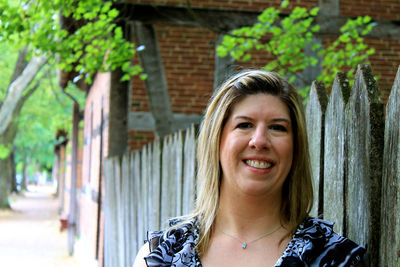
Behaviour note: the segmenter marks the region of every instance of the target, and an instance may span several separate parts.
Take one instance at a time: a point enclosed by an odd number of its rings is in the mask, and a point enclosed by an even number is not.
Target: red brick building
[[[146,46],[132,62],[141,64],[149,77],[145,82],[134,76],[129,83],[120,82],[121,73],[117,71],[110,73],[99,73],[88,92],[84,113],[82,170],[77,197],[79,220],[77,251],[85,257],[89,266],[103,266],[103,250],[104,216],[102,202],[107,191],[105,187],[102,166],[104,158],[136,149],[153,140],[154,136],[163,136],[199,121],[215,86],[223,80],[232,70],[248,67],[258,68],[266,64],[268,57],[259,51],[251,62],[235,62],[229,58],[216,58],[215,50],[223,31],[254,23],[259,13],[269,6],[279,6],[281,1],[249,0],[203,0],[189,1],[190,9],[186,1],[150,0],[127,0],[116,3],[121,15],[120,23],[127,37],[138,46]],[[378,24],[366,39],[366,43],[377,50],[370,58],[372,69],[375,75],[379,77],[378,84],[382,92],[383,101],[386,102],[400,61],[400,2],[395,0],[380,0],[376,1],[358,0],[298,0],[291,2],[288,12],[295,6],[302,6],[310,9],[316,6],[321,7],[319,21],[322,27],[320,38],[324,42],[331,40],[345,20],[350,17],[369,15]]]

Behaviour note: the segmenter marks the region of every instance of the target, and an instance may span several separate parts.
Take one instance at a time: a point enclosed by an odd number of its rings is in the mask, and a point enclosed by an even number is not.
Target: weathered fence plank
[[[176,216],[181,216],[182,214],[182,187],[183,154],[183,143],[182,130],[179,130],[178,132],[174,134],[174,151],[175,157],[170,159],[174,161],[174,168],[175,172],[174,173],[175,177],[174,182],[175,186],[176,202]]]
[[[120,163],[119,158],[111,158],[105,162],[104,166],[105,170],[104,172],[106,176],[105,181],[106,190],[105,195],[105,242],[105,253],[106,263],[110,265],[107,266],[119,266],[118,247],[118,220],[117,222],[118,214],[118,205],[117,196],[118,190],[116,184],[116,178],[119,178],[119,174],[118,170]]]
[[[149,184],[149,168],[148,155],[149,151],[148,150],[148,145],[144,146],[141,152],[141,187],[142,191],[141,192],[142,197],[141,200],[143,207],[143,218],[145,230],[146,231],[148,230],[149,222],[149,191],[148,192]]]
[[[137,225],[136,234],[137,235],[136,242],[137,246],[136,244],[137,252],[145,240],[145,227],[143,219],[143,210],[141,190],[141,176],[140,161],[141,163],[140,151],[135,151],[133,157],[133,162],[131,163],[134,169],[133,171],[134,177],[134,182],[135,190],[134,188],[135,200],[136,200],[135,205],[137,211],[136,216],[136,221]]]
[[[383,171],[381,217],[381,232],[380,249],[381,253],[380,257],[380,266],[400,266],[400,67],[399,67],[389,99],[386,108],[385,140],[383,160]]]
[[[119,231],[120,243],[124,245],[122,251],[123,262],[121,259],[121,266],[126,266],[124,267],[132,266],[133,263],[129,257],[131,248],[129,239],[131,238],[132,234],[129,225],[131,209],[131,205],[129,201],[129,195],[131,194],[130,189],[130,181],[129,158],[129,153],[122,155],[121,170],[121,193],[120,204],[122,213],[119,219],[120,224],[122,224],[122,230]]]
[[[131,152],[129,159],[130,181],[130,190],[129,199],[131,212],[130,217],[129,226],[131,230],[129,239],[131,242],[131,248],[129,252],[130,255],[135,255],[139,248],[138,238],[138,234],[137,229],[138,231],[137,217],[138,209],[137,204],[138,200],[138,194],[137,190],[138,186],[138,171],[135,167],[135,163],[136,157],[137,152]],[[134,257],[131,257],[131,261],[133,261]]]
[[[140,225],[140,233],[139,237],[142,242],[145,240],[146,236],[145,236],[147,229],[147,201],[148,203],[147,196],[147,188],[146,169],[143,167],[146,163],[147,154],[145,149],[142,149],[139,160],[140,167],[140,183],[139,200],[138,204],[140,208],[138,217],[141,219],[139,219]]]
[[[122,185],[122,179],[123,175],[122,170],[121,157],[118,162],[115,166],[115,180],[114,178],[115,186],[116,204],[115,208],[117,212],[116,215],[118,228],[117,229],[117,245],[122,249],[118,249],[118,266],[125,266],[125,250],[123,249],[125,244],[124,241],[124,211]]]
[[[311,216],[318,216],[322,211],[322,197],[323,175],[324,128],[325,112],[328,101],[326,90],[323,83],[313,82],[310,90],[309,97],[306,107],[306,119],[307,129],[313,129],[308,131],[307,131],[309,143],[312,173],[314,192],[314,199],[313,208],[311,212]]]
[[[359,65],[351,94],[346,110],[346,119],[348,138],[348,178],[346,186],[346,225],[347,229],[346,233],[348,237],[363,246],[368,248],[365,262],[366,266],[378,266],[380,227],[380,204],[383,150],[383,126],[384,121],[383,110],[383,105],[380,98],[380,93],[370,69],[368,65]]]
[[[350,95],[350,89],[347,77],[342,73],[338,73],[335,78],[325,116],[325,129],[324,152],[324,181],[323,192],[324,196],[323,215],[324,219],[335,222],[335,231],[340,234],[344,234],[344,219],[345,201],[344,197],[345,183],[345,171],[346,166],[345,141],[346,136],[345,127],[345,106]]]
[[[151,163],[151,171],[152,171],[150,187],[149,189],[151,201],[150,202],[150,220],[151,218],[150,230],[156,230],[160,229],[160,204],[161,198],[160,200],[161,188],[161,148],[160,139],[156,138],[151,147],[152,155],[151,162],[149,162],[149,166]]]
[[[167,223],[168,219],[174,216],[176,207],[175,208],[176,199],[176,195],[174,191],[173,182],[173,178],[174,178],[171,174],[172,170],[170,164],[170,159],[173,158],[172,143],[172,136],[170,135],[164,139],[162,155],[162,181],[161,204],[161,228],[167,227]]]
[[[112,232],[114,228],[113,220],[113,216],[111,208],[113,206],[112,191],[111,192],[112,185],[110,181],[114,179],[113,168],[113,164],[112,162],[113,158],[105,160],[104,167],[104,174],[105,178],[104,181],[106,192],[105,190],[104,203],[104,218],[105,222],[104,223],[105,227],[104,232],[104,262],[106,266],[111,266],[115,262],[114,259],[115,255],[112,250],[113,237]]]
[[[196,129],[193,124],[186,132],[185,136],[184,149],[183,182],[182,205],[182,214],[188,214],[192,212],[194,208],[194,204],[196,188],[195,189],[196,166]]]
[[[155,224],[152,217],[151,218],[152,212],[152,203],[153,199],[152,192],[152,169],[153,165],[152,158],[152,149],[151,144],[147,144],[144,148],[146,157],[145,160],[146,164],[142,166],[142,169],[144,169],[145,175],[143,178],[146,179],[146,188],[143,190],[146,190],[147,198],[147,211],[146,213],[147,223],[146,225],[147,231],[152,231]]]

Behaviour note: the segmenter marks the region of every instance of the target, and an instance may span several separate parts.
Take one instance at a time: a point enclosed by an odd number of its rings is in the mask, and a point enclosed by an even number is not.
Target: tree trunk
[[[28,162],[26,158],[25,158],[23,162],[22,176],[21,187],[21,191],[26,191],[27,189],[27,170]]]
[[[26,50],[22,49],[19,53],[19,55],[11,82],[8,88],[7,94],[4,100],[0,106],[0,144],[10,147],[13,143],[18,129],[18,126],[15,119],[19,114],[25,101],[32,95],[39,85],[39,81],[26,92],[26,90],[32,82],[38,73],[48,60],[45,56],[37,57],[33,57],[26,65]],[[10,186],[11,176],[13,171],[10,171],[10,154],[7,158],[0,159],[0,208],[10,208],[8,200],[8,195],[10,191]]]
[[[9,185],[8,180],[9,182],[8,175],[8,158],[4,158],[6,159],[0,159],[0,208],[7,208],[9,209],[10,207],[8,199],[9,189]]]
[[[12,153],[11,151],[6,158],[0,159],[0,208],[10,208],[9,202],[8,200],[8,196],[11,191],[11,184],[12,178],[11,176],[13,172],[10,167],[12,166],[10,164]],[[0,135],[0,145],[3,145],[9,148],[16,135],[17,125],[14,121],[6,130],[3,135]]]
[[[10,153],[9,158],[9,177],[11,185],[11,192],[19,193],[18,187],[16,179],[16,172],[15,157],[15,153],[13,149]]]

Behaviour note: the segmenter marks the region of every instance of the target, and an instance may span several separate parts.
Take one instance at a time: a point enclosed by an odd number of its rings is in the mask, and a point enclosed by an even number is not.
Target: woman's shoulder
[[[314,218],[307,218],[299,226],[281,258],[281,261],[287,263],[307,263],[307,265],[323,266],[325,263],[329,263],[335,266],[356,266],[363,261],[362,260],[365,250],[365,249],[346,237],[341,236],[335,233],[333,229],[333,223],[325,220]]]
[[[198,228],[197,221],[194,219],[187,220],[181,219],[170,220],[170,228],[164,231],[148,232],[148,241],[150,249],[150,253],[144,258],[148,266],[170,266],[173,262],[175,266],[187,266],[188,263],[191,264],[199,262],[195,247],[198,241]]]

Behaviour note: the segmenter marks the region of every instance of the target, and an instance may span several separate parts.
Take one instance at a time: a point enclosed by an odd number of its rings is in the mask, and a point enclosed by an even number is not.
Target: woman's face
[[[222,169],[222,179],[221,190],[228,190],[228,192],[239,193],[255,196],[265,195],[280,196],[283,184],[291,168],[293,155],[293,135],[292,124],[288,107],[277,97],[271,95],[259,93],[261,94],[250,95],[234,105],[223,129],[220,146],[220,161]]]

